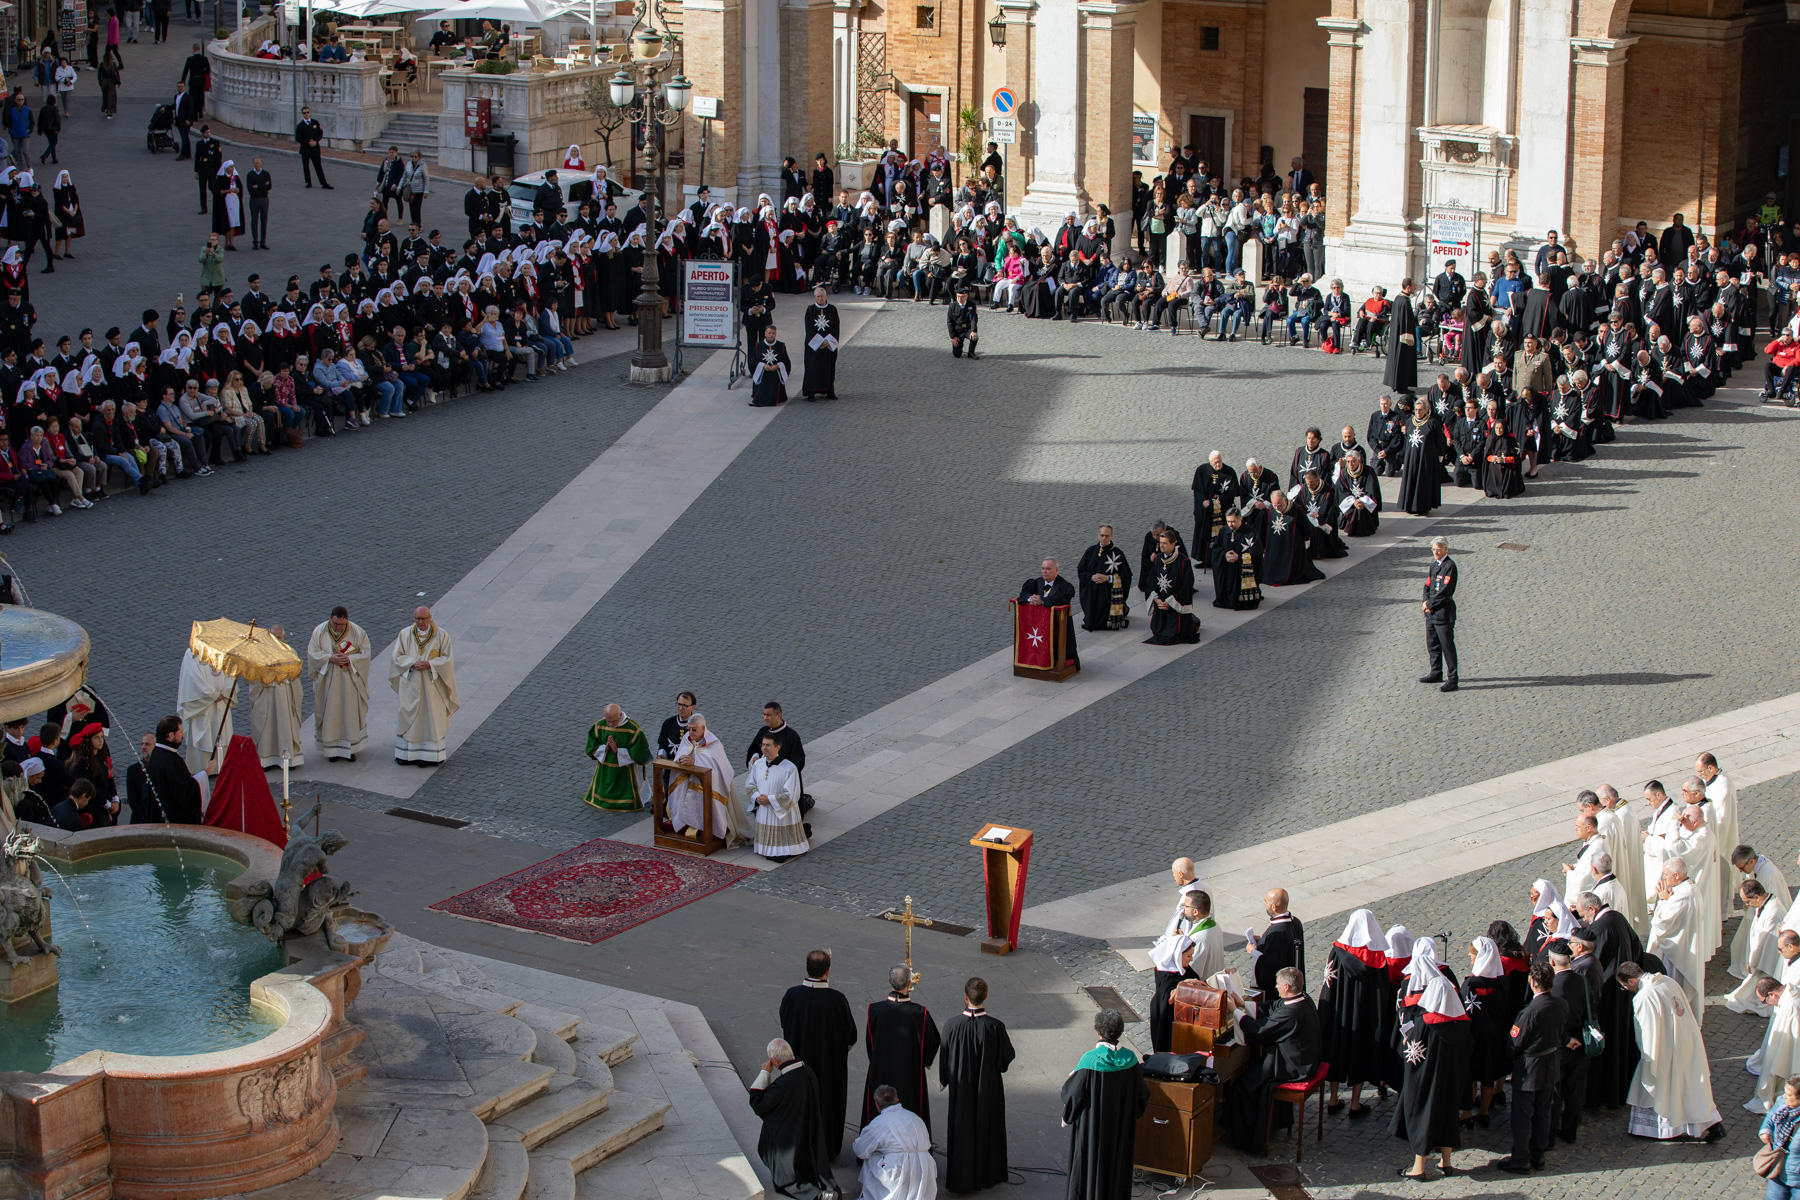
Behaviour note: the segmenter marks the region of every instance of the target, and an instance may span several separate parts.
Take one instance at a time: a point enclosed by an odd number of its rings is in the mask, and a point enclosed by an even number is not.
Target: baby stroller
[[[165,149],[175,149],[176,143],[171,131],[174,124],[174,111],[172,106],[165,104],[156,107],[150,119],[146,135],[147,147],[153,154]]]

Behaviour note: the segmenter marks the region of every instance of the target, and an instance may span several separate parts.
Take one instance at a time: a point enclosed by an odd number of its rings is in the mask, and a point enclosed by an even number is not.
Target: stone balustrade
[[[518,155],[514,166],[518,175],[561,166],[568,145],[592,143],[595,117],[586,105],[586,91],[591,83],[605,83],[618,68],[614,63],[547,72],[518,71],[510,75],[484,75],[467,68],[447,71],[442,75],[443,101],[439,127],[439,163],[451,167],[468,167],[470,143],[464,132],[465,100],[485,98],[490,101],[491,132],[515,134],[518,138]]]
[[[360,150],[375,140],[388,122],[387,99],[379,77],[380,63],[358,62],[342,64],[306,63],[258,58],[228,50],[226,42],[214,41],[207,53],[212,66],[212,89],[207,98],[207,114],[238,128],[281,137],[291,137],[302,107],[311,107],[313,117],[322,125],[327,146]]]

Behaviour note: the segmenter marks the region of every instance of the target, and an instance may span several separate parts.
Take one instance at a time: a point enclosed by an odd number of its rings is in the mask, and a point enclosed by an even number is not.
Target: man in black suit
[[[199,42],[193,42],[193,51],[185,61],[180,80],[186,86],[189,93],[195,97],[195,118],[203,114],[204,100],[207,82],[210,76],[210,64]]]
[[[1264,1054],[1233,1083],[1228,1108],[1228,1135],[1235,1148],[1250,1154],[1263,1154],[1272,1093],[1275,1085],[1309,1078],[1318,1065],[1321,1051],[1321,1033],[1316,1007],[1304,989],[1304,976],[1298,967],[1285,967],[1276,973],[1276,998],[1256,1020],[1240,1010],[1237,1017],[1239,1033],[1246,1045],[1260,1048]],[[1229,991],[1225,995],[1227,1011],[1241,1003]],[[1292,1109],[1284,1105],[1281,1114],[1291,1119]]]
[[[388,207],[391,202],[403,213],[404,209],[400,196],[400,187],[406,166],[397,146],[390,146],[387,156],[378,164],[375,191],[381,203],[381,211],[384,216],[388,215]]]
[[[1429,674],[1419,680],[1423,683],[1441,683],[1440,691],[1452,692],[1458,689],[1458,664],[1455,643],[1456,606],[1454,597],[1458,572],[1456,565],[1450,557],[1447,539],[1441,536],[1433,539],[1431,547],[1434,559],[1424,586],[1422,608],[1427,626],[1427,640],[1430,668]]]
[[[1037,605],[1053,608],[1073,605],[1075,593],[1072,584],[1060,577],[1056,559],[1047,558],[1042,561],[1040,576],[1028,578],[1022,585],[1017,598],[1019,603]],[[1068,659],[1079,666],[1072,623],[1069,632]]]
[[[1509,1172],[1523,1174],[1543,1168],[1549,1144],[1554,1092],[1560,1073],[1560,1050],[1565,1044],[1569,1017],[1567,1005],[1553,995],[1554,973],[1549,963],[1537,963],[1528,972],[1532,999],[1519,1013],[1510,1031],[1513,1089],[1511,1099],[1512,1151],[1509,1157],[1496,1160],[1492,1165]]]
[[[192,156],[190,137],[191,126],[200,116],[199,101],[192,93],[185,83],[178,83],[177,90],[172,106],[174,123],[181,137],[181,145],[177,161],[189,160]]]
[[[322,163],[322,146],[323,136],[322,125],[312,117],[310,107],[302,107],[301,118],[295,129],[295,137],[303,167],[303,175],[307,189],[313,187],[312,176],[316,172],[321,187],[330,191],[333,187],[327,182]]]
[[[1250,941],[1247,948],[1256,955],[1253,969],[1255,986],[1267,996],[1277,990],[1279,972],[1290,967],[1301,970],[1304,978],[1304,936],[1301,922],[1288,911],[1289,897],[1285,889],[1275,888],[1265,894],[1265,909],[1269,917],[1269,924],[1262,935]]]
[[[210,135],[210,126],[203,124],[200,128],[200,138],[193,146],[192,154],[200,198],[199,214],[205,215],[208,210],[208,197],[211,190],[210,186],[223,161],[222,145]]]
[[[1289,190],[1297,197],[1305,197],[1308,193],[1308,188],[1316,181],[1313,173],[1306,169],[1301,158],[1297,156],[1291,159],[1288,181]]]
[[[1556,938],[1547,943],[1549,963],[1554,972],[1551,994],[1563,1003],[1568,1011],[1559,1058],[1559,1079],[1556,1089],[1552,1124],[1558,1136],[1568,1143],[1575,1143],[1585,1103],[1587,1080],[1587,1059],[1580,1034],[1599,990],[1589,991],[1587,975],[1574,967],[1572,946],[1566,939]]]
[[[144,804],[141,809],[134,803],[132,824],[158,823],[201,824],[203,815],[200,788],[179,748],[184,735],[180,717],[170,715],[158,721],[155,744],[145,764],[145,787],[140,794]],[[128,771],[128,795],[131,780]]]

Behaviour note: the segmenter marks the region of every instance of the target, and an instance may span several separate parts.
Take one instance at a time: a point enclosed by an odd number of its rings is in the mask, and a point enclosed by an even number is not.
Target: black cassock
[[[838,354],[839,314],[835,306],[811,304],[806,308],[804,316],[804,334],[805,338],[804,371],[801,392],[802,397],[822,396],[835,400],[835,374]]]
[[[809,1065],[816,1078],[827,1159],[836,1159],[843,1142],[847,1101],[847,1056],[857,1037],[857,1028],[848,1002],[843,994],[827,986],[800,984],[789,989],[782,1000],[779,1013],[782,1035],[797,1056]]]
[[[1360,537],[1373,535],[1379,529],[1379,515],[1383,502],[1378,476],[1366,465],[1358,472],[1353,474],[1347,465],[1341,465],[1333,485],[1338,495],[1340,533],[1345,537]],[[1364,500],[1373,500],[1375,511],[1370,511],[1363,503]],[[1354,501],[1347,510],[1342,507],[1346,500]]]
[[[1116,543],[1103,547],[1096,542],[1085,551],[1078,566],[1079,596],[1083,617],[1082,628],[1088,631],[1123,630],[1128,624],[1128,598],[1132,580],[1132,572],[1127,559]],[[1106,574],[1112,577],[1109,582],[1095,582],[1091,577],[1096,574]]]
[[[1212,574],[1215,592],[1214,607],[1247,610],[1256,608],[1263,598],[1260,586],[1261,550],[1260,539],[1242,524],[1235,531],[1228,526],[1213,541]],[[1229,552],[1239,555],[1236,561],[1226,559]]]
[[[147,761],[146,770],[152,802],[160,804],[161,815],[133,813],[133,823],[151,823],[162,819],[171,824],[201,824],[203,817],[200,790],[180,752],[159,743]]]
[[[1318,1003],[1322,1037],[1321,1059],[1330,1063],[1330,1080],[1339,1084],[1382,1083],[1388,1051],[1381,1036],[1387,1014],[1394,1009],[1396,990],[1383,961],[1377,966],[1357,956],[1357,952],[1335,942],[1329,951]]]
[[[1384,385],[1389,388],[1410,390],[1417,386],[1418,348],[1416,344],[1417,330],[1417,319],[1410,296],[1402,295],[1393,303],[1386,338],[1386,364],[1384,372]],[[1409,339],[1403,343],[1402,337]]]
[[[1156,532],[1153,530],[1146,533],[1140,556],[1140,565],[1136,581],[1138,589],[1148,600],[1154,584],[1154,567],[1160,552]],[[1165,526],[1179,551],[1186,554],[1188,550],[1180,533],[1172,526]]]
[[[1047,584],[1040,575],[1028,578],[1022,585],[1017,598],[1021,605],[1028,603],[1032,597],[1037,597],[1045,607],[1054,608],[1064,606],[1073,606],[1075,592],[1066,579],[1060,577]],[[1069,630],[1068,659],[1078,666],[1079,661],[1073,628]]]
[[[1510,498],[1524,494],[1525,490],[1521,461],[1522,457],[1519,447],[1512,435],[1497,426],[1485,440],[1482,455],[1484,495],[1491,498]]]
[[[1267,1001],[1266,1011],[1258,1023],[1242,1022],[1239,1027],[1244,1043],[1262,1049],[1261,1059],[1249,1066],[1233,1084],[1228,1113],[1230,1140],[1235,1147],[1250,1154],[1264,1154],[1272,1092],[1277,1084],[1307,1079],[1321,1060],[1321,1034],[1318,1013],[1311,999],[1303,994],[1292,999]],[[1284,1128],[1293,1121],[1294,1107],[1280,1104],[1274,1111],[1274,1126]],[[1271,989],[1264,997],[1276,995]]]
[[[1414,515],[1427,515],[1442,503],[1441,490],[1442,459],[1445,442],[1443,430],[1435,418],[1427,417],[1423,423],[1412,417],[1404,423],[1407,440],[1403,462],[1399,502],[1404,511]]]
[[[1467,1017],[1449,1018],[1414,1007],[1406,1010],[1412,1028],[1402,1027],[1403,1080],[1392,1126],[1393,1134],[1407,1142],[1414,1155],[1428,1155],[1440,1147],[1461,1148],[1461,1112],[1469,1079],[1469,1053],[1471,1042],[1471,1020]]]
[[[751,1108],[763,1121],[757,1152],[769,1170],[777,1193],[795,1200],[813,1200],[836,1190],[827,1156],[820,1109],[818,1081],[808,1065],[800,1061],[771,1080],[764,1089],[752,1089],[749,1094]]]
[[[1016,1055],[1003,1023],[979,1010],[966,1010],[946,1023],[938,1066],[940,1082],[947,1090],[945,1187],[952,1192],[965,1193],[1004,1183],[1008,1175],[1005,1103],[1003,1075]]]
[[[788,400],[787,385],[791,365],[784,343],[778,340],[772,343],[765,340],[754,343],[751,353],[752,406],[775,406]]]
[[[927,1068],[933,1063],[940,1046],[940,1033],[928,1010],[918,1002],[890,998],[869,1005],[865,1023],[865,1049],[869,1062],[860,1124],[865,1126],[878,1114],[873,1102],[874,1089],[884,1084],[895,1087],[902,1105],[930,1125]]]
[[[1253,967],[1255,986],[1269,996],[1275,995],[1277,971],[1287,967],[1294,967],[1304,972],[1304,931],[1301,921],[1290,914],[1284,914],[1273,919],[1257,941],[1258,954]]]
[[[1311,556],[1315,561],[1322,558],[1339,558],[1347,556],[1347,548],[1338,532],[1339,515],[1337,491],[1329,484],[1323,482],[1317,491],[1313,491],[1303,482],[1295,505],[1312,527],[1309,532]]]
[[[1644,957],[1642,943],[1624,915],[1609,908],[1590,925],[1597,938],[1593,957],[1598,959],[1603,985],[1595,1006],[1595,1015],[1605,1037],[1604,1052],[1588,1064],[1587,1102],[1612,1107],[1623,1104],[1640,1058],[1632,1009],[1632,996],[1617,983],[1617,967],[1626,962],[1637,963]]]
[[[1195,534],[1193,542],[1194,552],[1203,561],[1211,563],[1210,539],[1222,532],[1225,511],[1235,504],[1239,477],[1229,465],[1223,464],[1216,471],[1207,460],[1197,468],[1191,487],[1194,497]]]
[[[1195,578],[1191,561],[1185,553],[1177,549],[1171,561],[1159,553],[1153,556],[1145,581],[1150,584],[1151,637],[1145,640],[1148,644],[1168,645],[1199,642],[1199,620],[1192,612],[1195,590]],[[1159,597],[1171,606],[1161,609],[1153,603]]]
[[[1287,586],[1323,579],[1325,575],[1313,565],[1310,553],[1311,527],[1304,516],[1290,504],[1286,511],[1271,510],[1266,525],[1265,545],[1260,579],[1269,586]]]
[[[1062,1087],[1063,1123],[1069,1127],[1069,1157],[1066,1200],[1128,1200],[1131,1195],[1136,1124],[1147,1107],[1148,1093],[1135,1053],[1127,1049],[1114,1049],[1103,1044],[1085,1054]]]
[[[1470,1020],[1470,1040],[1466,1048],[1468,1060],[1466,1079],[1475,1084],[1488,1087],[1511,1070],[1510,1030],[1512,1013],[1508,1011],[1508,996],[1504,978],[1468,976],[1462,981],[1461,998]]]

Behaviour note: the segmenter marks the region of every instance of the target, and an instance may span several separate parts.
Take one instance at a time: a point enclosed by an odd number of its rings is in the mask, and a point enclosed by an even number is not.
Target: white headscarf
[[[54,186],[57,189],[67,186],[72,186],[72,179],[69,171],[65,169],[60,172],[56,178]]]
[[[1497,945],[1492,938],[1481,936],[1472,939],[1472,946],[1476,952],[1476,957],[1468,975],[1473,978],[1501,978],[1505,973]]]
[[[1556,933],[1562,920],[1569,915],[1569,910],[1560,898],[1556,888],[1547,880],[1538,878],[1533,885],[1539,896],[1533,911],[1533,917],[1549,915],[1551,919],[1546,922],[1546,932],[1550,934]]]
[[[1348,948],[1364,948],[1385,953],[1387,949],[1387,942],[1372,912],[1364,907],[1352,913],[1338,944]]]
[[[1390,958],[1397,959],[1407,958],[1413,953],[1414,937],[1404,924],[1396,924],[1388,929],[1385,935]]]
[[[1448,979],[1439,974],[1427,983],[1419,1006],[1424,1012],[1452,1019],[1467,1017],[1467,1012],[1456,989]]]
[[[1410,995],[1424,991],[1433,977],[1441,977],[1441,972],[1437,959],[1434,940],[1428,937],[1413,942],[1411,960],[1407,967],[1405,992]]]

